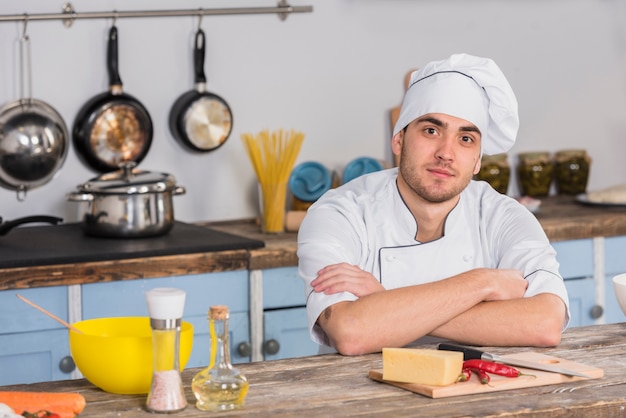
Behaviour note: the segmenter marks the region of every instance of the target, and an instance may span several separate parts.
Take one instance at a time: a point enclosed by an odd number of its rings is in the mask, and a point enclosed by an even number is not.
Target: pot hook
[[[20,102],[30,105],[32,101],[32,68],[31,57],[30,40],[27,32],[28,14],[24,13],[24,21],[19,53],[20,53]],[[25,97],[24,84],[25,79],[27,80],[28,92],[28,98]],[[26,50],[26,60],[24,56],[24,50]],[[26,68],[25,65],[25,60],[26,62]]]
[[[201,30],[201,27],[203,15],[203,10],[204,9],[200,8],[198,10],[198,25],[197,29],[200,30]]]

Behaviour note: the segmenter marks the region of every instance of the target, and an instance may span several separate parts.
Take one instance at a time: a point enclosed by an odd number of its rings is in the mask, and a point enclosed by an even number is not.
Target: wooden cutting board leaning
[[[588,380],[587,378],[566,376],[561,374],[517,367],[524,375],[514,378],[506,377],[490,374],[492,380],[487,384],[482,384],[474,374],[470,380],[445,386],[437,386],[387,381],[382,379],[382,369],[374,369],[369,371],[369,379],[389,384],[423,395],[433,398],[439,398],[508,390],[530,387],[567,383],[582,380]],[[604,370],[595,367],[543,354],[535,352],[526,352],[515,354],[503,355],[502,358],[523,360],[552,365],[579,372],[589,375],[593,379],[598,379],[604,377]]]

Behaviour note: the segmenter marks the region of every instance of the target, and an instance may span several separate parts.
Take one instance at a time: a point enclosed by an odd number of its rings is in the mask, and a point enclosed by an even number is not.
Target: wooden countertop
[[[222,231],[264,241],[266,245],[262,249],[212,252],[160,257],[130,259],[119,261],[56,265],[24,268],[9,268],[0,270],[0,290],[117,281],[233,270],[258,269],[293,266],[297,265],[296,246],[297,233],[263,234],[255,220],[204,223],[200,224]],[[576,203],[573,196],[553,196],[542,199],[541,209],[536,215],[551,242],[557,241],[626,235],[626,206],[592,206]]]
[[[270,416],[274,417],[359,415],[366,416],[478,416],[482,417],[499,416],[622,416],[626,400],[626,364],[622,359],[626,346],[626,323],[575,328],[565,331],[561,345],[555,348],[545,349],[512,347],[506,348],[487,347],[488,351],[498,354],[517,353],[524,351],[535,351],[604,369],[604,378],[570,382],[554,385],[454,397],[433,399],[385,384],[372,381],[367,376],[370,369],[382,367],[381,354],[350,357],[326,355],[236,365],[251,382],[244,409],[219,413],[220,416]],[[0,390],[79,392],[86,398],[87,406],[79,418],[98,417],[149,417],[154,415],[142,410],[146,399],[145,395],[116,395],[103,392],[84,380],[66,381],[1,387]],[[190,388],[190,381],[200,369],[189,369],[182,374],[189,406],[177,415],[183,417],[205,417],[214,415],[196,409],[193,395]]]
[[[569,240],[626,235],[626,206],[601,206],[587,205],[576,202],[574,196],[552,196],[544,199],[536,216],[551,242]]]

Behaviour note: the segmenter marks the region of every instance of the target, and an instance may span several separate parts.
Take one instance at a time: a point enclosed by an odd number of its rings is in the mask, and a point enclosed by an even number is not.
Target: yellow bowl
[[[77,322],[73,324],[81,333],[70,330],[69,335],[69,342],[71,354],[79,370],[88,381],[107,392],[118,394],[147,394],[150,389],[153,371],[152,340],[152,331],[149,317],[113,317],[86,320]],[[180,345],[180,367],[182,372],[188,361],[192,350],[194,330],[192,324],[183,321],[181,326]]]

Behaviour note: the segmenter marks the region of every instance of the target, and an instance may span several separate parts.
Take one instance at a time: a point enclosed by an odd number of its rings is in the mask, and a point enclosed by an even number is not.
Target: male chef
[[[517,101],[511,87],[499,68],[492,60],[463,54],[456,54],[444,60],[430,63],[413,73],[392,138],[392,153],[400,157],[399,167],[364,175],[326,193],[309,209],[298,233],[299,276],[305,281],[309,328],[313,340],[344,355],[355,355],[380,351],[384,347],[402,347],[428,336],[474,345],[501,346],[556,346],[569,320],[568,298],[554,250],[534,215],[512,198],[497,192],[486,182],[471,180],[480,168],[481,156],[507,152],[514,145],[519,125]]]

